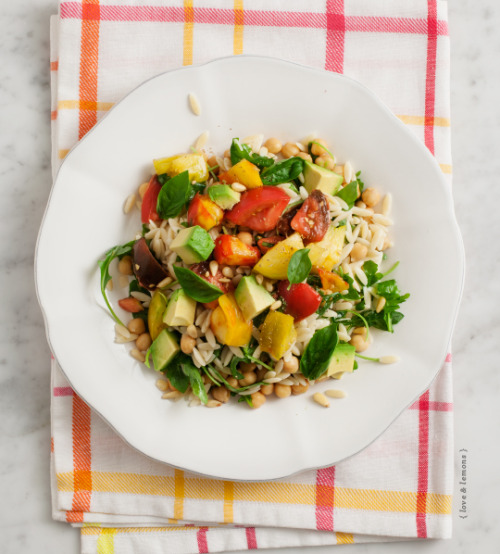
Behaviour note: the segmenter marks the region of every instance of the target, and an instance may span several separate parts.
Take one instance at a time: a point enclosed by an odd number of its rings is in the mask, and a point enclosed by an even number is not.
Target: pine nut
[[[231,184],[231,187],[234,191],[239,192],[244,192],[247,190],[245,186],[243,184],[235,182]]]
[[[318,392],[313,395],[313,400],[318,404],[323,407],[327,408],[330,404],[327,398],[321,393]]]
[[[347,392],[346,394],[345,391],[338,389],[329,389],[325,391],[326,395],[332,398],[336,398],[341,399],[339,398],[344,398],[347,396]]]

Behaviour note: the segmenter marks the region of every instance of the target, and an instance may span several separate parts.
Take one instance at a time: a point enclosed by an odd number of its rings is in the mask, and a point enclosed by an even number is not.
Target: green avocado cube
[[[346,343],[339,343],[336,347],[334,351],[327,371],[327,375],[336,379],[340,379],[345,372],[353,373],[355,358],[355,347]]]
[[[274,303],[274,299],[264,287],[258,284],[254,276],[245,276],[240,281],[234,294],[236,301],[242,312],[245,319],[249,321],[264,311]]]
[[[155,371],[161,371],[166,368],[168,364],[180,350],[178,343],[174,335],[166,329],[163,329],[153,342],[150,348],[150,351],[152,358]]]
[[[204,261],[210,256],[215,246],[214,242],[208,232],[199,226],[193,226],[181,230],[173,240],[170,245],[170,249],[178,254],[186,264],[192,264]]]
[[[196,301],[191,298],[185,293],[183,289],[179,289],[173,292],[168,302],[166,310],[163,317],[163,322],[170,327],[179,326],[187,326],[193,324],[195,319]]]
[[[305,161],[303,174],[304,178],[304,186],[310,194],[315,188],[322,192],[333,196],[341,188],[343,181],[343,176],[319,166],[311,162]]]
[[[231,209],[240,201],[241,195],[239,192],[235,191],[228,185],[217,184],[219,185],[214,185],[208,188],[208,194],[211,200],[224,210],[228,210]]]

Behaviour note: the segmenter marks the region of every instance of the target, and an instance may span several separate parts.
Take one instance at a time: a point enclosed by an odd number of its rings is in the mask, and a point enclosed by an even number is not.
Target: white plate
[[[436,162],[417,138],[368,90],[349,78],[269,58],[233,57],[162,74],[142,84],[123,100],[66,156],[54,184],[38,241],[36,268],[38,296],[45,316],[51,348],[72,386],[128,443],[152,458],[201,474],[237,480],[267,480],[285,476],[307,469],[330,465],[356,453],[373,441],[432,382],[445,358],[460,299],[464,269],[463,247],[453,210],[451,194]],[[406,318],[396,327],[396,334],[378,333],[370,355],[395,354],[402,359],[397,365],[360,364],[360,369],[336,385],[348,392],[348,399],[333,402],[329,410],[319,407],[308,394],[282,400],[270,399],[263,408],[255,411],[235,402],[217,409],[189,408],[185,402],[164,401],[155,386],[156,375],[130,357],[125,347],[114,343],[114,322],[102,306],[95,263],[109,247],[131,240],[140,226],[138,211],[133,217],[123,216],[123,200],[151,175],[152,159],[186,151],[204,130],[210,130],[210,145],[220,152],[227,148],[232,138],[258,133],[294,141],[313,132],[329,141],[339,160],[350,160],[356,170],[362,170],[365,182],[392,194],[395,244],[388,261],[401,260],[395,275],[402,291],[411,293],[411,299],[401,306]],[[201,103],[202,115],[196,118],[188,108],[187,94],[194,91]],[[331,382],[314,386],[314,392],[333,387]]]

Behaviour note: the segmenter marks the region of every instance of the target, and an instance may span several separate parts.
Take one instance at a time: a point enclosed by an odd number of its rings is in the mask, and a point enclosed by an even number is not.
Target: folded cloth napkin
[[[272,482],[242,483],[203,478],[150,460],[128,446],[72,391],[56,362],[52,360],[52,478],[54,518],[80,526],[83,553],[176,553],[211,552],[291,546],[323,545],[416,538],[447,538],[451,535],[452,445],[451,356],[428,391],[406,410],[380,438],[359,454],[335,466]],[[85,0],[61,3],[59,16],[52,18],[53,161],[54,173],[67,151],[127,93],[145,79],[169,69],[233,54],[269,55],[349,75],[371,88],[421,139],[440,162],[443,172],[451,179],[449,131],[449,49],[446,2],[433,0],[274,0],[151,0]]]

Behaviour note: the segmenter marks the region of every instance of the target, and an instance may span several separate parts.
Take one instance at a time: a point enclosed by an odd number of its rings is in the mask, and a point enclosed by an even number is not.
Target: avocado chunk
[[[214,242],[207,231],[199,226],[193,226],[181,230],[170,244],[170,249],[178,254],[186,264],[191,264],[205,261],[211,254],[215,246]]]
[[[153,294],[152,299],[149,306],[147,315],[149,332],[152,339],[154,341],[164,327],[163,318],[167,303],[166,297],[159,291],[155,291]]]
[[[312,190],[317,189],[326,194],[334,195],[340,188],[343,182],[343,176],[307,161],[305,161],[303,173],[304,179],[304,186],[310,194]]]
[[[240,281],[234,294],[236,301],[240,308],[243,315],[247,321],[252,319],[261,313],[274,303],[274,299],[264,287],[258,284],[254,276],[245,276]]]
[[[195,319],[196,301],[191,298],[185,293],[183,289],[179,289],[174,291],[169,300],[167,306],[163,319],[163,322],[169,326],[187,326],[193,324]]]
[[[346,372],[353,372],[354,368],[355,354],[355,347],[346,343],[341,343],[336,346],[334,351],[327,371],[327,375],[337,379],[341,378],[342,374]]]
[[[214,185],[208,188],[208,194],[211,200],[224,210],[228,210],[231,209],[240,201],[241,195],[239,192],[235,191],[228,185],[218,184],[219,185]]]
[[[180,349],[174,334],[165,329],[164,328],[153,342],[150,348],[150,351],[152,358],[155,371],[162,371],[179,351]]]

